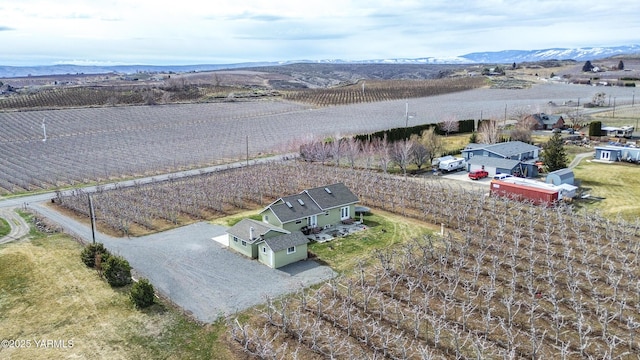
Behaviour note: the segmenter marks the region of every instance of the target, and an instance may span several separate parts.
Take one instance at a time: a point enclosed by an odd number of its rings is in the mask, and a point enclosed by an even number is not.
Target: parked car
[[[472,170],[474,171],[470,171],[468,175],[470,179],[475,180],[481,179],[487,177],[489,175],[487,171],[483,170]]]
[[[495,175],[494,175],[493,179],[498,180],[503,180],[503,179],[511,177],[512,176],[508,174],[498,173]]]

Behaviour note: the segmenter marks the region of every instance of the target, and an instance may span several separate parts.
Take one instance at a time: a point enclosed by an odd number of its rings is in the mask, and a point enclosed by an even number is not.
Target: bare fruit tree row
[[[178,181],[103,192],[94,197],[99,217],[104,219],[108,210],[114,219],[128,217],[131,213],[174,212],[173,218],[214,215],[211,210],[217,202],[224,213],[263,206],[279,196],[334,182],[343,182],[359,196],[362,204],[435,224],[443,223],[448,230],[444,238],[429,236],[422,239],[407,239],[404,245],[372,254],[373,265],[362,264],[352,272],[315,290],[304,290],[282,299],[267,299],[261,315],[247,322],[231,321],[233,336],[246,351],[261,357],[297,354],[298,358],[350,356],[360,358],[493,358],[633,358],[640,350],[636,333],[640,327],[640,222],[630,223],[620,219],[608,220],[594,213],[576,212],[569,206],[539,207],[450,186],[443,182],[393,176],[382,173],[299,162],[284,162],[254,166]],[[72,199],[60,199],[64,203],[76,202],[86,209],[86,195],[79,193]],[[139,221],[155,222],[158,215],[144,215]]]

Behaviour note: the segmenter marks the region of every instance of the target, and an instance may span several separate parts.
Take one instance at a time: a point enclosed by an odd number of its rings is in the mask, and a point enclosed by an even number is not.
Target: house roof
[[[250,219],[245,218],[233,226],[227,229],[227,234],[228,233],[238,238],[246,241],[249,243],[253,243],[258,240],[263,236],[270,231],[274,231],[278,233],[286,234],[290,232],[284,229],[265,223]],[[251,236],[251,228],[253,228],[253,239]]]
[[[486,166],[491,167],[506,169],[512,169],[519,165],[521,162],[517,160],[505,159],[493,157],[479,156],[474,156],[467,161],[468,164],[475,165],[482,165]]]
[[[283,224],[291,221],[308,217],[312,215],[317,215],[323,212],[323,211],[317,204],[308,194],[303,192],[299,194],[287,196],[280,199],[268,206]]]
[[[359,201],[356,195],[351,192],[343,183],[335,183],[337,184],[327,185],[302,191],[301,193],[284,197],[277,200],[268,206],[278,219],[283,223],[305,218],[314,215],[318,215],[329,209],[352,204]]]
[[[357,203],[359,200],[357,196],[351,192],[351,190],[342,183],[337,183],[335,184],[309,189],[304,191],[315,201],[322,210],[325,210],[349,204]]]
[[[572,178],[574,177],[574,174],[572,170],[568,168],[562,168],[564,169],[560,169],[550,172],[547,176],[553,175],[557,176],[561,179]]]
[[[538,146],[531,145],[524,142],[518,141],[510,141],[508,142],[499,143],[476,147],[472,148],[463,150],[464,151],[469,151],[479,149],[483,149],[494,153],[504,158],[506,158],[517,155],[534,151],[539,150]]]
[[[299,231],[296,231],[291,233],[263,239],[262,241],[266,243],[266,244],[273,252],[277,252],[289,248],[289,247],[303,245],[308,243],[309,239]]]
[[[548,125],[553,125],[557,123],[563,117],[560,115],[553,115],[542,113],[538,114],[534,114],[533,117],[540,123]]]

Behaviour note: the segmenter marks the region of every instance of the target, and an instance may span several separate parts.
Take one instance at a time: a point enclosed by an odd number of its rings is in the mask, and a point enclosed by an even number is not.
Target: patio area
[[[325,242],[330,241],[336,238],[342,237],[361,231],[366,230],[367,226],[360,221],[351,220],[353,221],[344,221],[339,224],[334,225],[330,225],[323,228],[316,227],[309,230],[307,235],[307,231],[303,231],[308,238],[315,241],[320,242]]]

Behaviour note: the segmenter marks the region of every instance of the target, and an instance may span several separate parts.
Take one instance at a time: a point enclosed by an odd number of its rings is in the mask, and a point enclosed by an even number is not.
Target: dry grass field
[[[127,289],[113,289],[92,270],[87,268],[80,260],[81,245],[64,235],[44,235],[32,232],[32,240],[0,245],[0,339],[15,340],[18,346],[0,348],[0,359],[49,359],[58,358],[109,359],[228,359],[235,358],[224,341],[226,328],[220,323],[203,326],[189,320],[179,312],[162,302],[144,311],[136,310],[130,302]],[[53,341],[47,347],[42,347],[42,341]]]

